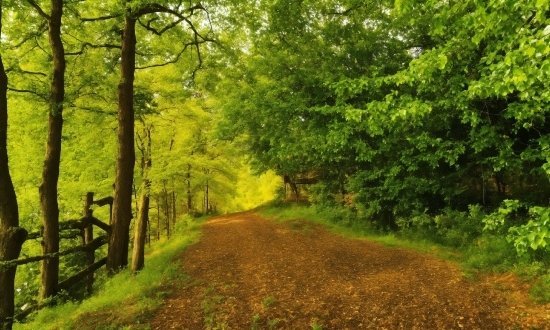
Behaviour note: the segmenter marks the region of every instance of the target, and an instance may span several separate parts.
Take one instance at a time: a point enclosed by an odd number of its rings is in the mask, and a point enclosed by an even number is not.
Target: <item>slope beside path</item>
[[[430,256],[398,248],[390,248],[365,240],[347,239],[331,233],[316,225],[300,221],[277,223],[264,219],[252,212],[244,212],[215,218],[205,224],[201,241],[187,249],[181,257],[182,269],[190,278],[183,287],[175,290],[165,301],[165,306],[149,321],[152,329],[489,329],[519,329],[502,296],[488,286],[465,279],[456,265]],[[548,324],[539,325],[539,329],[550,328]]]

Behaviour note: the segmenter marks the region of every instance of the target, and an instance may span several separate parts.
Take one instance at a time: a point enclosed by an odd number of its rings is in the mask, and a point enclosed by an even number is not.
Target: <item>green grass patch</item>
[[[540,303],[550,303],[550,272],[548,274],[541,276],[535,283],[531,289],[530,293],[534,300]]]
[[[145,268],[134,276],[128,268],[113,277],[102,281],[99,275],[100,283],[96,294],[80,303],[70,302],[41,310],[26,323],[15,324],[13,329],[119,329],[131,326],[132,329],[147,329],[146,320],[162,303],[162,299],[170,294],[173,283],[187,279],[186,275],[181,273],[178,263],[172,263],[174,258],[188,246],[198,241],[201,225],[207,218],[193,219],[186,218],[176,223],[176,230],[170,239],[163,239],[150,245],[146,251]],[[102,275],[101,270],[95,274]]]
[[[266,296],[262,301],[262,306],[265,308],[267,308],[273,305],[276,301],[276,299],[272,296]]]

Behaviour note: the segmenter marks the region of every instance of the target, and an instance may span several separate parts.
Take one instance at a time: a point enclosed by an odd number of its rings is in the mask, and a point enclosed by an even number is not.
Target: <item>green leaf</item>
[[[447,55],[441,54],[439,56],[439,69],[442,70],[444,69],[446,65],[448,60],[446,56]]]

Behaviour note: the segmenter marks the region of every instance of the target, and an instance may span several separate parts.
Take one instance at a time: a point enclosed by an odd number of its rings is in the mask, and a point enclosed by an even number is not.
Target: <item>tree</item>
[[[150,198],[149,194],[150,186],[150,181],[148,177],[148,173],[151,166],[151,131],[150,127],[144,127],[143,131],[143,135],[138,135],[140,142],[140,150],[142,155],[141,160],[141,167],[142,187],[139,208],[139,214],[136,222],[135,229],[134,242],[132,260],[132,271],[137,272],[144,267],[144,254],[147,228],[149,221],[149,210]]]
[[[9,170],[7,147],[8,109],[7,97],[8,81],[1,55],[0,57],[0,261],[8,261],[18,259],[23,244],[27,236],[27,231],[19,226],[19,215],[17,201]],[[9,330],[12,328],[14,312],[14,298],[15,290],[14,283],[16,272],[16,267],[0,267],[0,329],[5,330]],[[2,31],[2,18],[4,2],[0,2],[0,34]]]
[[[143,16],[149,14],[165,13],[174,16],[176,20],[168,23],[163,27],[157,29],[150,24],[161,18],[158,15],[150,20],[148,24],[141,24],[147,30],[157,34],[161,34],[183,21],[192,31],[192,41],[183,44],[183,51],[189,46],[195,46],[198,52],[199,45],[210,41],[207,35],[203,35],[190,20],[196,13],[205,10],[200,3],[185,9],[186,15],[170,8],[155,3],[137,4],[133,1],[129,0],[125,2],[125,20],[122,38],[122,46],[120,76],[120,81],[118,87],[118,148],[115,183],[112,228],[109,245],[107,267],[108,272],[116,272],[127,265],[128,261],[129,228],[132,217],[132,196],[133,174],[135,159],[134,136],[134,86],[136,54],[136,22]],[[160,24],[165,23],[160,19]]]
[[[63,118],[63,104],[65,96],[65,68],[66,64],[63,43],[61,37],[61,31],[63,11],[63,0],[51,0],[51,14],[47,14],[37,4],[34,0],[27,0],[48,23],[48,34],[52,52],[53,72],[50,91],[48,121],[48,134],[46,152],[42,176],[42,182],[39,189],[41,205],[43,216],[43,254],[50,254],[59,252],[59,209],[57,197],[61,153]],[[59,257],[52,257],[42,261],[42,297],[47,298],[56,294],[59,274]]]

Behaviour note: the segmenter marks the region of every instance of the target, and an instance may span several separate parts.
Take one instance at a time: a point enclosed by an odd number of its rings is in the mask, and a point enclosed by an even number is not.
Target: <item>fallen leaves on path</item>
[[[252,212],[244,212],[215,218],[204,225],[202,240],[185,251],[181,258],[183,272],[189,275],[193,282],[177,290],[165,300],[165,306],[149,321],[153,329],[363,329],[529,329],[533,326],[543,329],[549,329],[547,318],[529,319],[529,324],[522,324],[504,297],[490,285],[466,280],[457,266],[434,257],[403,249],[386,247],[366,240],[347,239],[331,233],[318,226],[302,221],[277,223],[264,219]]]

